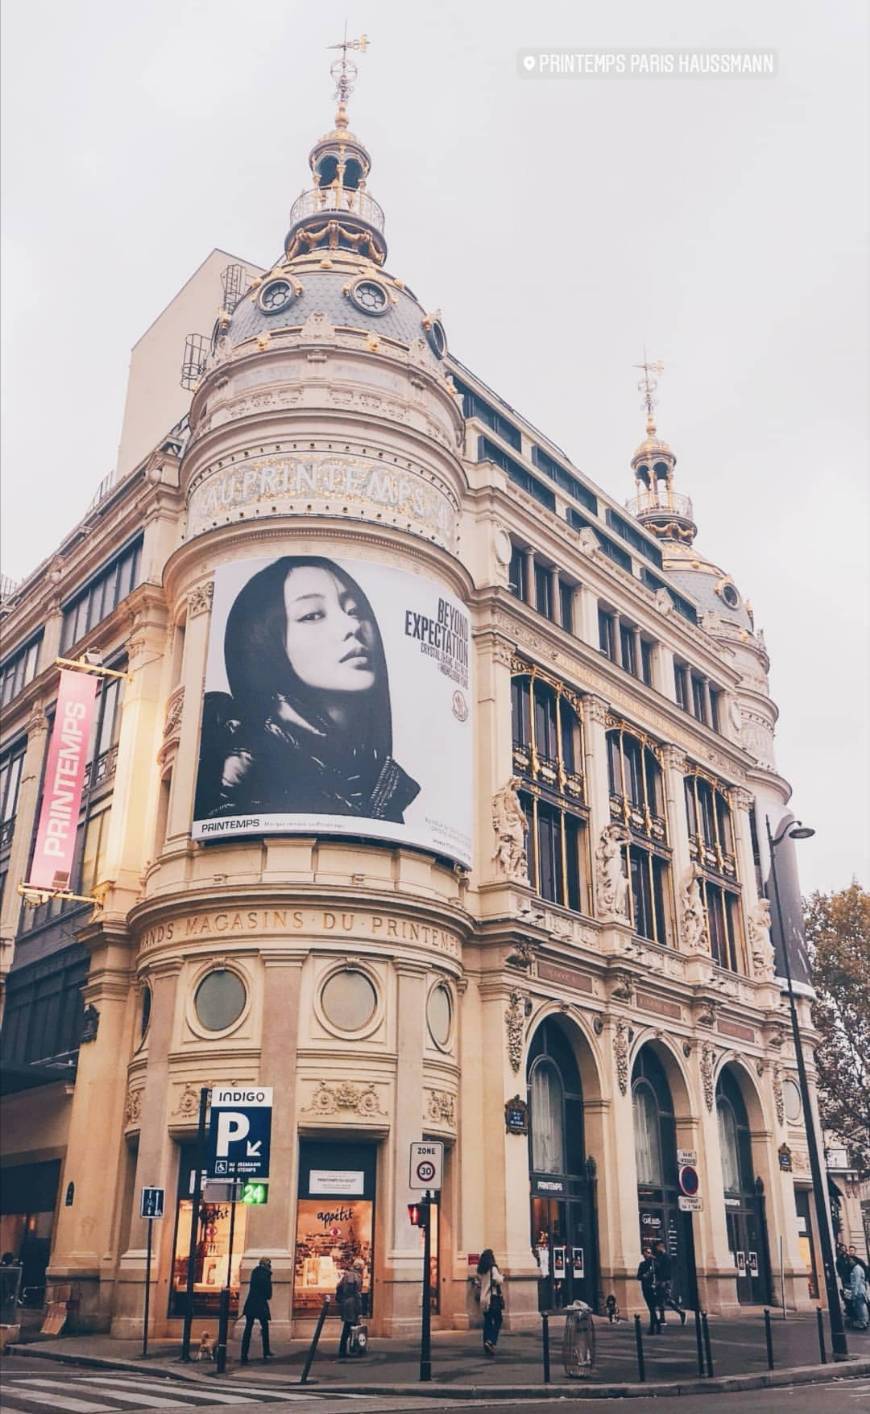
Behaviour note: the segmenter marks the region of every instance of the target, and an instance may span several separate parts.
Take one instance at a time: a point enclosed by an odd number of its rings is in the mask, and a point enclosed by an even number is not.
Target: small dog
[[[196,1357],[197,1361],[214,1360],[215,1356],[212,1338],[207,1331],[203,1331],[201,1335]]]
[[[614,1295],[611,1294],[606,1297],[605,1306],[606,1313],[610,1323],[619,1323],[622,1319],[619,1306]]]

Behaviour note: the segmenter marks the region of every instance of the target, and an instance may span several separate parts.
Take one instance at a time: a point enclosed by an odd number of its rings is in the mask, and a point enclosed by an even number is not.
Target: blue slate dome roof
[[[427,313],[408,289],[394,283],[393,277],[380,270],[375,273],[357,268],[324,269],[317,265],[294,264],[287,274],[276,268],[253,292],[245,295],[236,307],[224,332],[233,346],[263,334],[301,327],[313,313],[322,313],[334,325],[396,340],[408,346],[427,335],[423,323]],[[274,281],[284,279],[302,288],[281,311],[269,312],[260,306],[260,294]],[[387,303],[382,312],[369,312],[359,306],[345,291],[361,284],[377,284],[387,292]]]

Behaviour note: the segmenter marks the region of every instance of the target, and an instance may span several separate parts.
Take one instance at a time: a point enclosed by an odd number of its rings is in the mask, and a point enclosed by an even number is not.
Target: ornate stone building
[[[531,1324],[540,1306],[615,1294],[623,1309],[639,1308],[640,1241],[660,1237],[672,1251],[679,1294],[720,1312],[754,1301],[806,1305],[816,1259],[789,1033],[770,941],[764,820],[784,820],[790,788],[776,770],[765,644],[742,590],[696,548],[692,503],[674,488],[675,454],[656,434],[649,367],[647,435],[632,458],[636,497],[622,507],[449,353],[442,321],[388,268],[383,213],[368,189],[370,159],[340,104],[334,127],[311,151],[312,188],[294,203],[284,252],[267,273],[232,266],[212,337],[187,342],[188,411],[152,452],[107,489],[53,557],[3,599],[2,897],[5,1192],[2,1245],[23,1255],[27,1285],[73,1298],[77,1325],[127,1336],[141,1329],[145,1234],[137,1197],[143,1184],[167,1188],[151,1308],[156,1333],[178,1331],[186,1279],[199,1088],[220,1083],[272,1085],[275,1098],[268,1204],[239,1211],[231,1276],[234,1291],[261,1253],[273,1258],[276,1333],[305,1329],[344,1256],[363,1257],[372,1330],[390,1335],[418,1324],[422,1244],[407,1215],[409,1142],[440,1138],[447,1152],[434,1255],[436,1321],[458,1328],[478,1318],[468,1279],[480,1249],[492,1246],[508,1279],[508,1321]],[[80,822],[76,893],[101,892],[97,907],[58,898],[22,906],[57,682],[55,659],[95,651],[128,678],[103,681]],[[293,643],[334,609],[351,642],[322,715]],[[196,1312],[213,1315],[227,1274],[228,1204],[207,1192],[197,1248]],[[267,671],[266,618],[301,696],[282,688],[257,722],[253,689]],[[244,621],[241,604],[261,570],[277,584],[279,603]],[[700,1172],[700,1210],[682,1211],[677,1172],[689,1162]],[[379,652],[388,661],[392,707],[372,709]],[[338,761],[348,722],[369,744]],[[397,597],[402,597],[402,643],[389,635]]]

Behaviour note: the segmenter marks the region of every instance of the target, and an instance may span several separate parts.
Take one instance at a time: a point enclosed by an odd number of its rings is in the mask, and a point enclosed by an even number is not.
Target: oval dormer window
[[[349,292],[350,299],[361,312],[371,316],[378,316],[383,314],[387,311],[389,304],[389,298],[388,293],[384,286],[373,280],[359,280]]]
[[[287,308],[292,302],[294,298],[294,291],[289,281],[280,278],[267,282],[261,290],[258,297],[258,303],[261,310],[265,313],[270,315],[278,313]]]

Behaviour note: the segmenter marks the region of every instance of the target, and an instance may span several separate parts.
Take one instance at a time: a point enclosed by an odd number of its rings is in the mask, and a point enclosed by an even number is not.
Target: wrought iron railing
[[[736,879],[737,873],[735,856],[729,852],[725,851],[717,844],[711,844],[695,834],[689,836],[689,847],[690,857],[703,868],[717,873],[731,879]]]
[[[384,231],[385,221],[383,209],[367,192],[332,185],[303,192],[293,203],[290,214],[291,227],[307,216],[319,214],[340,213],[354,214],[380,231]]]
[[[626,501],[626,508],[635,516],[652,513],[665,515],[671,513],[693,520],[693,507],[691,498],[662,486],[654,491],[647,492]]]
[[[664,818],[652,813],[646,805],[634,803],[620,794],[613,793],[610,797],[610,813],[613,820],[625,825],[637,833],[655,842],[665,844],[667,840],[667,828]]]

